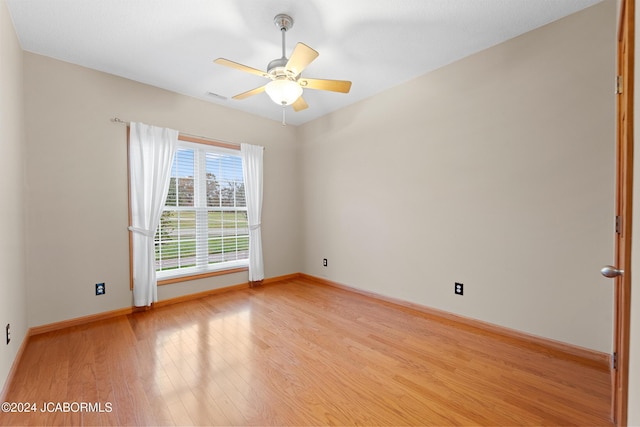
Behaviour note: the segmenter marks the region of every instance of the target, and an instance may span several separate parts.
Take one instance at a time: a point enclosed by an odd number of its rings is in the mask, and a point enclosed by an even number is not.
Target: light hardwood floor
[[[195,425],[604,425],[609,425],[609,373],[604,370],[515,340],[342,290],[301,280],[290,280],[279,284],[231,292],[31,337],[7,396],[9,402],[34,402],[39,409],[48,402],[98,402],[105,413],[74,412],[0,413],[0,425]]]

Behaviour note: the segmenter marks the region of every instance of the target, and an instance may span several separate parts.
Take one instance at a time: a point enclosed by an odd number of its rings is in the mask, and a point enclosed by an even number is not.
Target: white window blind
[[[246,266],[248,262],[249,234],[241,157],[237,151],[201,144],[187,143],[180,140],[172,165],[171,178],[166,202],[155,238],[156,269],[159,280]]]

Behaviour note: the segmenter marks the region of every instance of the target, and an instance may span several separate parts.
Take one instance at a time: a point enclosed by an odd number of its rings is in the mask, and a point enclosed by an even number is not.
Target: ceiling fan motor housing
[[[286,67],[288,60],[285,56],[281,58],[275,59],[270,62],[267,67],[267,73],[274,77],[281,75],[286,75]]]

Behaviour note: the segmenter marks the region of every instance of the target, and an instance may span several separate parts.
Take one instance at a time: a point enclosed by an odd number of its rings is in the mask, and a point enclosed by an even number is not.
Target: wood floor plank
[[[207,296],[203,298],[34,336],[28,343],[7,395],[8,401],[44,403],[79,402],[99,404],[102,411],[39,411],[35,413],[0,413],[0,425],[544,425],[576,425],[609,426],[609,373],[576,357],[425,313],[421,313],[362,295],[300,279],[292,279],[282,283]]]

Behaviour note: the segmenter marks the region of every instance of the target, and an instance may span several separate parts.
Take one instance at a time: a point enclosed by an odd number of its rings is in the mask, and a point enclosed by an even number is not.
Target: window
[[[167,199],[155,237],[155,256],[158,281],[180,277],[190,276],[237,268],[246,268],[248,264],[249,234],[241,157],[238,151],[205,144],[197,144],[180,140],[173,162]]]

